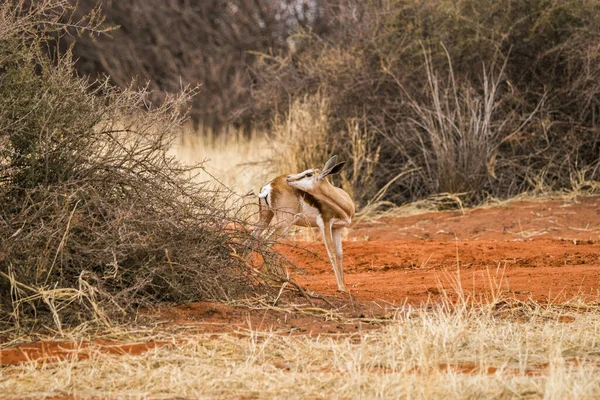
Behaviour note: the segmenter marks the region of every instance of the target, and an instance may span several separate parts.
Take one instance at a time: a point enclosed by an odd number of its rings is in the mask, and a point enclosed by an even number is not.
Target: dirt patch
[[[347,242],[344,247],[346,281],[352,294],[360,301],[380,300],[398,305],[406,301],[417,303],[427,301],[431,296],[440,295],[444,288],[452,292],[456,290],[455,280],[460,281],[462,289],[467,293],[490,293],[494,290],[500,290],[540,301],[564,301],[577,295],[584,297],[596,296],[600,287],[600,241],[575,244],[570,241],[540,239],[517,242],[482,241],[430,242],[419,241]],[[327,295],[338,296],[332,272],[324,260],[325,252],[318,244],[307,244],[307,248],[314,252],[315,256],[296,250],[290,252],[307,274],[297,278],[308,288]]]
[[[78,359],[78,360],[90,358],[94,353],[111,354],[140,354],[151,349],[165,345],[168,343],[156,341],[144,343],[125,344],[99,340],[92,342],[80,342],[40,341],[23,344],[13,347],[0,350],[0,365],[13,365],[23,363],[29,361],[36,361],[42,363],[55,362],[70,359]]]
[[[394,307],[407,302],[417,305],[429,301],[435,301],[448,292],[463,291],[470,294],[485,296],[501,292],[505,295],[545,302],[563,302],[577,296],[590,301],[597,300],[600,292],[600,197],[589,197],[574,201],[514,202],[498,207],[472,210],[466,213],[454,212],[430,213],[406,217],[389,217],[353,226],[344,245],[344,268],[351,295],[339,293],[322,242],[295,242],[280,246],[279,250],[293,260],[303,270],[289,272],[308,289],[326,296],[345,317],[340,320],[327,312],[327,306],[317,300],[314,307],[307,307],[302,298],[287,298],[287,304],[305,304],[300,312],[292,306],[285,309],[256,309],[205,302],[187,304],[159,310],[156,315],[159,323],[168,328],[187,326],[191,331],[217,334],[254,331],[273,331],[287,334],[320,335],[345,335],[379,327],[382,322],[392,317]],[[86,358],[94,352],[109,353],[139,353],[167,343],[156,342],[128,344],[96,341],[88,343],[35,342],[0,350],[0,364],[5,365],[34,360],[49,362],[71,357]],[[461,372],[470,368],[451,366]],[[559,322],[570,323],[570,316]]]
[[[443,290],[456,291],[459,282],[463,292],[484,295],[499,291],[538,301],[560,302],[579,296],[588,299],[596,299],[600,289],[600,197],[590,197],[574,202],[555,200],[543,202],[514,202],[501,207],[473,210],[464,214],[457,212],[430,213],[407,217],[386,218],[354,227],[344,245],[344,269],[348,286],[358,302],[381,301],[397,305],[405,302],[422,303],[442,294]],[[344,297],[337,293],[335,281],[322,243],[309,243],[295,242],[296,246],[306,249],[310,252],[292,248],[281,248],[307,273],[297,277],[308,288],[327,295]]]
[[[577,199],[538,201],[514,201],[491,207],[468,210],[464,213],[457,211],[427,213],[404,217],[386,217],[353,227],[349,235],[349,240],[385,241],[406,240],[418,240],[442,242],[468,240],[518,241],[527,239],[600,240],[600,196]]]

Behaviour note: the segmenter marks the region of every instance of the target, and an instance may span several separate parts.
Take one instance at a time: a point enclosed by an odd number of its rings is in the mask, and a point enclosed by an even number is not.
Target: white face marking
[[[268,184],[263,187],[262,187],[260,192],[258,196],[260,198],[265,198],[270,194],[271,190],[271,186],[272,185]]]
[[[286,179],[287,184],[290,186],[306,192],[313,190],[318,177],[318,173],[313,169],[309,169],[298,174],[288,176]]]

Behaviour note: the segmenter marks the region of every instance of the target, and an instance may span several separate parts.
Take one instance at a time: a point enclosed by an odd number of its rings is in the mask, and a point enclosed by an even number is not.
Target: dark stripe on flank
[[[317,209],[321,215],[323,213],[322,206],[320,202],[312,195],[306,192],[302,192],[303,194],[303,200],[304,200],[311,206]]]

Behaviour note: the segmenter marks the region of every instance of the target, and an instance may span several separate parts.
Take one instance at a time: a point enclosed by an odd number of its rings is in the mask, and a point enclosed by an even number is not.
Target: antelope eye
[[[309,178],[312,177],[313,174],[312,173],[308,173],[304,176]]]

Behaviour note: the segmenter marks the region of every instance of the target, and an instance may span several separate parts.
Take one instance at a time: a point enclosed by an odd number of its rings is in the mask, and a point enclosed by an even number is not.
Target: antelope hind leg
[[[274,212],[266,206],[266,201],[263,205],[264,199],[259,199],[259,220],[256,225],[251,234],[256,241],[260,240],[262,234],[269,225],[274,217]],[[250,238],[245,241],[244,246],[245,248],[243,256],[244,258],[248,258],[251,252],[251,240]]]
[[[331,251],[335,248],[334,241],[332,235],[331,220],[325,223],[320,215],[317,218],[317,224],[320,228],[323,239],[326,249],[328,255],[333,268],[339,291],[343,292],[347,291],[345,284],[343,280],[343,275],[341,276],[336,264],[336,257],[335,259]]]
[[[343,259],[342,236],[342,232],[343,228],[333,228],[332,231],[332,236],[335,247],[336,257],[336,265],[338,270],[341,283],[342,283],[343,291],[347,291],[345,283],[343,268]],[[342,288],[339,289],[342,290]]]

